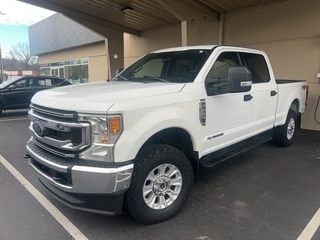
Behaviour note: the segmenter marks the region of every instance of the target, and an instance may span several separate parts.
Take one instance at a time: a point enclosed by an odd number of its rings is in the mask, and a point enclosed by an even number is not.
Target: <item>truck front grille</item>
[[[29,128],[31,134],[36,145],[46,151],[61,157],[73,158],[84,149],[90,146],[91,136],[91,132],[90,123],[86,122],[78,122],[78,114],[75,112],[53,109],[31,104],[28,116],[31,122]],[[38,126],[34,126],[35,123]]]
[[[60,110],[44,107],[35,104],[31,104],[30,107],[33,111],[33,112],[39,116],[57,121],[68,122],[73,122],[77,121],[77,113],[75,112]]]

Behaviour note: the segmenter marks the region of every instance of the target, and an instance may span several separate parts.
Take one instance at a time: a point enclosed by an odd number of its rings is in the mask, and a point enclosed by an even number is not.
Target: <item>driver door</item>
[[[250,98],[250,92],[234,93],[227,93],[228,85],[227,81],[229,68],[233,66],[241,65],[239,53],[227,51],[222,51],[212,65],[210,70],[206,77],[206,78],[212,78],[219,79],[219,81],[214,87],[217,91],[209,91],[206,85],[206,89],[207,94],[206,99],[206,115],[205,138],[205,148],[204,155],[238,142],[246,137],[250,131],[251,116],[253,104]]]
[[[7,87],[7,90],[5,94],[5,98],[7,102],[7,104],[6,104],[8,108],[15,109],[28,108],[30,103],[30,95],[29,80],[28,78],[24,78],[18,80],[11,85]],[[14,88],[10,87],[10,86],[14,85],[15,87]]]

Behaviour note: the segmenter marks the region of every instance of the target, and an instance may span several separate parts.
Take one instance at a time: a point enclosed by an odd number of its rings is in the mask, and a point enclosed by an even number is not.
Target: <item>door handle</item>
[[[254,97],[250,94],[246,95],[244,95],[244,101],[249,101]]]
[[[270,96],[274,96],[277,95],[277,92],[274,90],[270,92]]]

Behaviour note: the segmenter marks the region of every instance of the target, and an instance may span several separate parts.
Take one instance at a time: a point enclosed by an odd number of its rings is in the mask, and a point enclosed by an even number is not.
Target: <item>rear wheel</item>
[[[287,117],[286,122],[284,125],[276,127],[274,130],[273,134],[273,138],[275,143],[280,146],[284,146],[286,147],[291,145],[293,141],[295,133],[297,126],[297,113],[294,111],[290,109]]]
[[[0,101],[0,116],[2,114],[3,110],[2,103]]]
[[[168,145],[153,145],[146,148],[139,153],[136,160],[130,188],[125,196],[125,205],[130,214],[139,221],[148,224],[154,224],[168,219],[177,214],[184,205],[187,200],[191,190],[193,182],[193,170],[190,162],[182,152]]]

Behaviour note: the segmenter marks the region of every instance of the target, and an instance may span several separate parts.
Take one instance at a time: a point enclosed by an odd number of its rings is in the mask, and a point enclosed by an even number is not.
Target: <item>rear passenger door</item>
[[[277,103],[277,86],[274,79],[271,79],[271,75],[269,71],[270,67],[265,59],[264,55],[256,53],[247,53],[243,52],[241,55],[243,63],[248,67],[252,74],[252,80],[253,84],[250,92],[253,98],[252,100],[253,104],[252,114],[251,121],[251,131],[256,134],[267,130],[272,128],[274,122]]]

